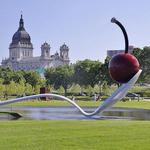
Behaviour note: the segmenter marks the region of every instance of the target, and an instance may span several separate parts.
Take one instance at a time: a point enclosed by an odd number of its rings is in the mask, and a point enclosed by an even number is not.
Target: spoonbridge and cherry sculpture
[[[137,81],[142,71],[140,68],[139,62],[138,61],[133,55],[128,53],[128,48],[129,46],[128,41],[128,37],[125,29],[121,23],[117,20],[114,18],[112,18],[111,21],[112,23],[116,23],[121,29],[124,35],[125,39],[125,53],[121,54],[118,54],[113,57],[112,58],[109,64],[109,68],[110,76],[111,76],[113,80],[118,81],[116,82],[123,84],[108,98],[93,112],[85,112],[80,106],[70,99],[64,96],[59,95],[50,93],[40,94],[18,98],[0,102],[0,106],[23,101],[30,101],[30,100],[39,98],[44,97],[53,97],[58,98],[62,100],[64,100],[70,103],[74,106],[85,116],[93,116],[99,113],[101,113],[105,110],[109,108],[117,102],[125,97],[127,93]]]

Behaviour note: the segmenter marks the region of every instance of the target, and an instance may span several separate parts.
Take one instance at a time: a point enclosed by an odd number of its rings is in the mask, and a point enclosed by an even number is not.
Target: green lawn
[[[150,109],[150,100],[148,101],[139,101],[139,102],[134,100],[133,101],[119,102],[118,102],[113,106],[118,107],[134,108],[137,108]]]
[[[150,121],[122,121],[116,120],[112,121],[108,120],[103,121],[101,120],[92,120],[88,121],[0,121],[0,150],[150,150],[150,143],[149,141],[150,137]],[[16,103],[12,105],[23,106],[66,106],[71,105],[64,101],[57,101],[54,100],[50,101],[32,101]],[[114,106],[118,107],[141,108],[150,109],[150,101],[128,101],[126,102],[119,102]],[[92,101],[78,101],[77,103],[81,106],[97,106],[101,103],[100,101],[96,102]]]
[[[39,101],[33,100],[35,101],[30,101],[20,102],[13,104],[10,105],[13,106],[36,106],[34,107],[39,106],[71,106],[71,104],[65,101],[49,100],[51,101]],[[136,108],[141,108],[150,109],[150,101],[142,101],[142,100],[138,102],[137,100],[132,100],[134,101],[130,101],[122,102],[123,101],[118,102],[113,106],[117,107],[121,107]],[[98,101],[94,102],[96,101],[77,101],[78,104],[83,107],[84,106],[98,106],[103,102]]]
[[[0,126],[0,150],[149,150],[150,148],[150,141],[149,143],[150,135],[150,121],[95,121],[91,121],[5,121],[1,121]]]

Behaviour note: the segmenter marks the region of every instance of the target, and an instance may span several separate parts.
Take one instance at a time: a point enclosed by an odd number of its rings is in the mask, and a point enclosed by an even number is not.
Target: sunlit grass
[[[31,101],[27,101],[15,103],[14,104],[10,104],[10,106],[30,106],[37,107],[42,106],[40,107],[49,106],[72,106],[71,104],[65,101],[56,100],[42,101],[35,100]],[[145,101],[141,100],[140,101],[134,100],[130,101],[125,101],[127,102],[120,101],[115,104],[114,107],[120,107],[135,108],[141,108],[150,109],[150,99],[149,101]],[[101,101],[76,101],[77,104],[83,107],[86,106],[90,107],[91,105],[91,107],[98,106],[102,103],[104,102]]]
[[[0,123],[0,131],[1,135],[0,144],[0,149],[3,150],[88,150],[130,150],[149,150],[150,144],[149,140],[150,138],[150,121],[95,121],[91,121],[8,121]]]

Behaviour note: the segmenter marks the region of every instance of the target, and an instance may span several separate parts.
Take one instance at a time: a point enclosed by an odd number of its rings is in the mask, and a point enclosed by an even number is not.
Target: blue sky
[[[9,51],[8,48],[12,38],[13,34],[17,31],[20,17],[22,10],[26,31],[30,34],[34,49],[34,56],[40,55],[40,47],[43,42],[48,42],[51,46],[51,54],[54,54],[57,50],[59,53],[59,47],[65,42],[69,46],[70,50],[70,56],[71,62],[75,62],[78,60],[90,59],[103,61],[105,59],[107,50],[110,49],[124,49],[124,39],[120,29],[114,24],[110,23],[111,17],[116,17],[125,27],[127,31],[129,38],[129,44],[140,48],[150,45],[150,0],[127,0],[123,1],[119,0],[11,0],[0,0],[0,62],[4,57],[8,58]]]

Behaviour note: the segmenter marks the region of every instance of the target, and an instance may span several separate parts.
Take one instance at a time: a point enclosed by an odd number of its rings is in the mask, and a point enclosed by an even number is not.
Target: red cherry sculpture
[[[124,53],[126,54],[118,54],[114,56],[111,60],[109,64],[109,70],[111,77],[115,80],[120,83],[125,83],[127,82],[138,72],[139,68],[139,63],[137,59],[132,55],[128,53]]]
[[[128,53],[128,48],[129,46],[128,41],[128,37],[125,29],[121,23],[117,20],[114,18],[112,18],[111,21],[112,23],[116,23],[121,29],[124,35],[125,39],[125,53],[118,54],[113,57],[112,58],[110,62],[109,63],[109,71],[111,78],[120,83],[125,83],[127,82],[139,71],[140,67],[139,63],[135,56],[132,55]]]

